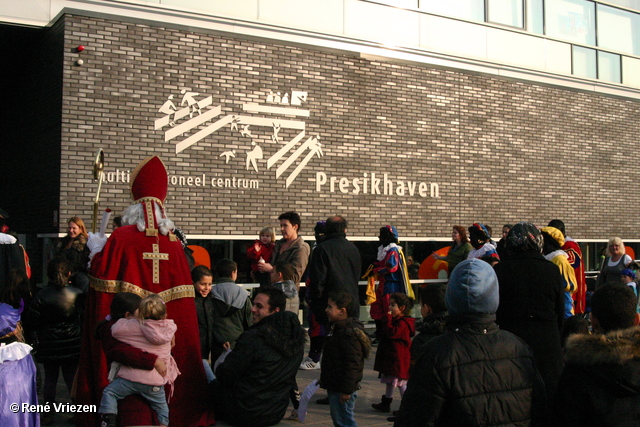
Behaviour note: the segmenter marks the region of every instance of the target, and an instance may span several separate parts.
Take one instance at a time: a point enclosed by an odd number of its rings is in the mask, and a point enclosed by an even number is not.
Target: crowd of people
[[[53,406],[60,370],[75,404],[97,405],[97,413],[76,414],[75,423],[84,426],[168,425],[207,426],[221,419],[238,426],[269,426],[283,420],[291,403],[290,420],[300,419],[300,393],[296,379],[297,369],[320,369],[317,385],[328,393],[317,402],[329,404],[329,414],[335,426],[357,426],[355,409],[365,361],[376,344],[374,369],[379,375],[383,396],[371,409],[387,414],[395,426],[450,425],[523,425],[602,426],[635,425],[640,417],[640,340],[636,267],[619,238],[612,238],[593,293],[588,295],[580,246],[566,235],[563,221],[554,220],[542,228],[526,222],[503,226],[500,242],[493,241],[490,227],[478,222],[468,227],[454,226],[449,254],[432,256],[449,264],[449,282],[412,286],[398,231],[392,224],[379,227],[379,246],[375,262],[366,270],[357,247],[347,239],[348,221],[337,214],[315,224],[316,241],[312,248],[300,235],[301,215],[291,211],[278,216],[282,238],[276,241],[274,230],[265,226],[247,249],[253,278],[258,285],[251,296],[237,284],[238,266],[232,259],[219,259],[210,267],[199,264],[191,268],[175,226],[165,215],[166,170],[158,157],[147,158],[132,174],[133,202],[110,237],[87,232],[81,217],[68,220],[68,234],[47,266],[48,284],[36,294],[29,284],[27,254],[6,236],[1,249],[12,255],[13,269],[7,269],[0,298],[0,391],[0,425],[51,425],[56,412],[14,414],[5,408],[11,399],[37,404],[35,360],[44,366],[43,402]],[[367,302],[376,330],[369,336],[360,319],[361,297],[357,281],[368,278]],[[308,331],[301,325],[298,314],[302,303],[308,305]],[[411,317],[413,303],[419,304],[422,319]],[[395,388],[399,389],[400,405],[392,412]],[[306,283],[304,297],[300,302],[300,282]],[[10,387],[9,375],[23,386]],[[303,354],[308,339],[311,350]]]

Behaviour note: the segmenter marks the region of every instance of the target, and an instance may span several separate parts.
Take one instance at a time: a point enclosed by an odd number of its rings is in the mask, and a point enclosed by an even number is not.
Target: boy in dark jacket
[[[213,333],[214,327],[214,304],[213,297],[211,293],[213,278],[213,274],[210,269],[203,265],[198,265],[190,271],[195,292],[195,304],[198,321],[201,350],[201,355],[208,383],[215,378],[209,361],[214,345]],[[215,358],[210,362],[215,362]]]
[[[333,323],[331,329],[326,338],[321,368],[320,386],[328,391],[331,417],[336,427],[356,426],[354,415],[354,409],[360,382],[363,376],[364,359],[368,357],[371,347],[370,339],[364,331],[362,323],[353,316],[355,307],[353,297],[347,292],[331,293],[328,298],[328,305],[325,311],[329,321]]]
[[[445,332],[445,322],[446,308],[445,299],[446,285],[441,283],[428,284],[420,290],[420,302],[421,314],[423,318],[418,330],[418,335],[413,338],[411,349],[411,368],[414,366],[417,360],[421,355],[426,344],[434,338],[441,335]]]

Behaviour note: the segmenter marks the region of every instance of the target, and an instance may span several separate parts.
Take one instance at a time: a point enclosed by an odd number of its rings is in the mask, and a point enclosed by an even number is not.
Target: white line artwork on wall
[[[165,115],[154,121],[154,130],[160,130],[167,126],[171,127],[164,131],[164,142],[174,141],[176,155],[227,126],[233,135],[239,135],[238,144],[243,145],[247,143],[241,139],[251,138],[250,146],[245,150],[245,170],[260,174],[259,164],[265,157],[265,151],[271,152],[271,144],[266,148],[253,139],[261,137],[266,133],[266,141],[278,145],[274,153],[266,159],[266,169],[269,170],[282,160],[281,164],[275,170],[276,179],[280,178],[297,160],[298,162],[285,180],[285,188],[289,187],[314,157],[321,158],[324,154],[319,135],[312,135],[306,138],[306,123],[304,119],[310,117],[310,110],[301,108],[308,98],[308,91],[275,92],[271,89],[265,99],[265,104],[255,103],[242,103],[242,113],[229,114],[222,116],[222,105],[213,105],[213,96],[203,96],[189,88],[184,88],[179,92],[182,96],[180,104],[182,108],[178,109],[173,101],[175,94],[168,94],[167,99],[157,111]],[[237,157],[235,148],[227,146],[218,155],[227,165]],[[281,130],[298,131],[288,142]]]

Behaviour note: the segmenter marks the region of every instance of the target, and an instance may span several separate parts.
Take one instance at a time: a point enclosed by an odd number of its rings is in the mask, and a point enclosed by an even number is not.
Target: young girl
[[[273,227],[264,227],[259,234],[259,239],[255,240],[254,243],[247,248],[247,256],[251,261],[251,275],[255,281],[255,282],[260,283],[261,288],[269,285],[269,273],[265,272],[260,272],[258,269],[258,264],[261,259],[266,263],[270,263],[275,246],[275,232]]]
[[[394,293],[390,295],[389,312],[382,317],[381,338],[375,360],[374,369],[380,373],[381,382],[386,384],[386,391],[380,403],[371,405],[375,409],[382,412],[390,412],[390,407],[395,386],[399,388],[401,397],[403,396],[409,376],[410,356],[411,338],[415,333],[415,319],[408,317],[414,302],[404,293]]]
[[[104,389],[99,411],[102,416],[103,425],[107,427],[116,427],[117,401],[131,394],[139,394],[146,399],[157,414],[160,424],[166,427],[169,423],[169,411],[164,389],[165,384],[172,384],[180,373],[171,354],[171,349],[175,343],[175,333],[177,328],[173,320],[167,318],[165,302],[158,295],[150,295],[141,301],[137,317],[120,319],[112,327],[111,331],[114,338],[135,347],[157,355],[166,365],[166,373],[163,377],[156,369],[148,371],[118,364],[113,364],[109,377],[115,376],[112,382]]]

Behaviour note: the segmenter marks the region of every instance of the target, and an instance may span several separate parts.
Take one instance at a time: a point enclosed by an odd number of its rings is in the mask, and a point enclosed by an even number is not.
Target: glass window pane
[[[523,0],[487,0],[487,13],[488,11],[487,22],[488,22],[506,25],[514,27],[523,28],[524,24],[523,9]]]
[[[598,46],[608,49],[625,52],[636,55],[640,55],[640,15],[630,12],[602,5],[598,5]]]
[[[597,79],[596,56],[596,50],[577,46],[573,46],[573,69],[572,73],[576,76]]]
[[[544,9],[543,4],[543,0],[530,0],[526,2],[527,6],[527,21],[526,30],[535,34],[544,34],[544,24],[543,13]]]
[[[595,46],[595,6],[593,2],[582,0],[547,0],[545,4],[545,13],[546,35],[568,41]]]
[[[484,22],[484,0],[420,0],[419,7],[423,11],[446,16],[470,20],[480,22]]]
[[[598,51],[598,79],[615,83],[621,83],[621,60],[620,55]]]

